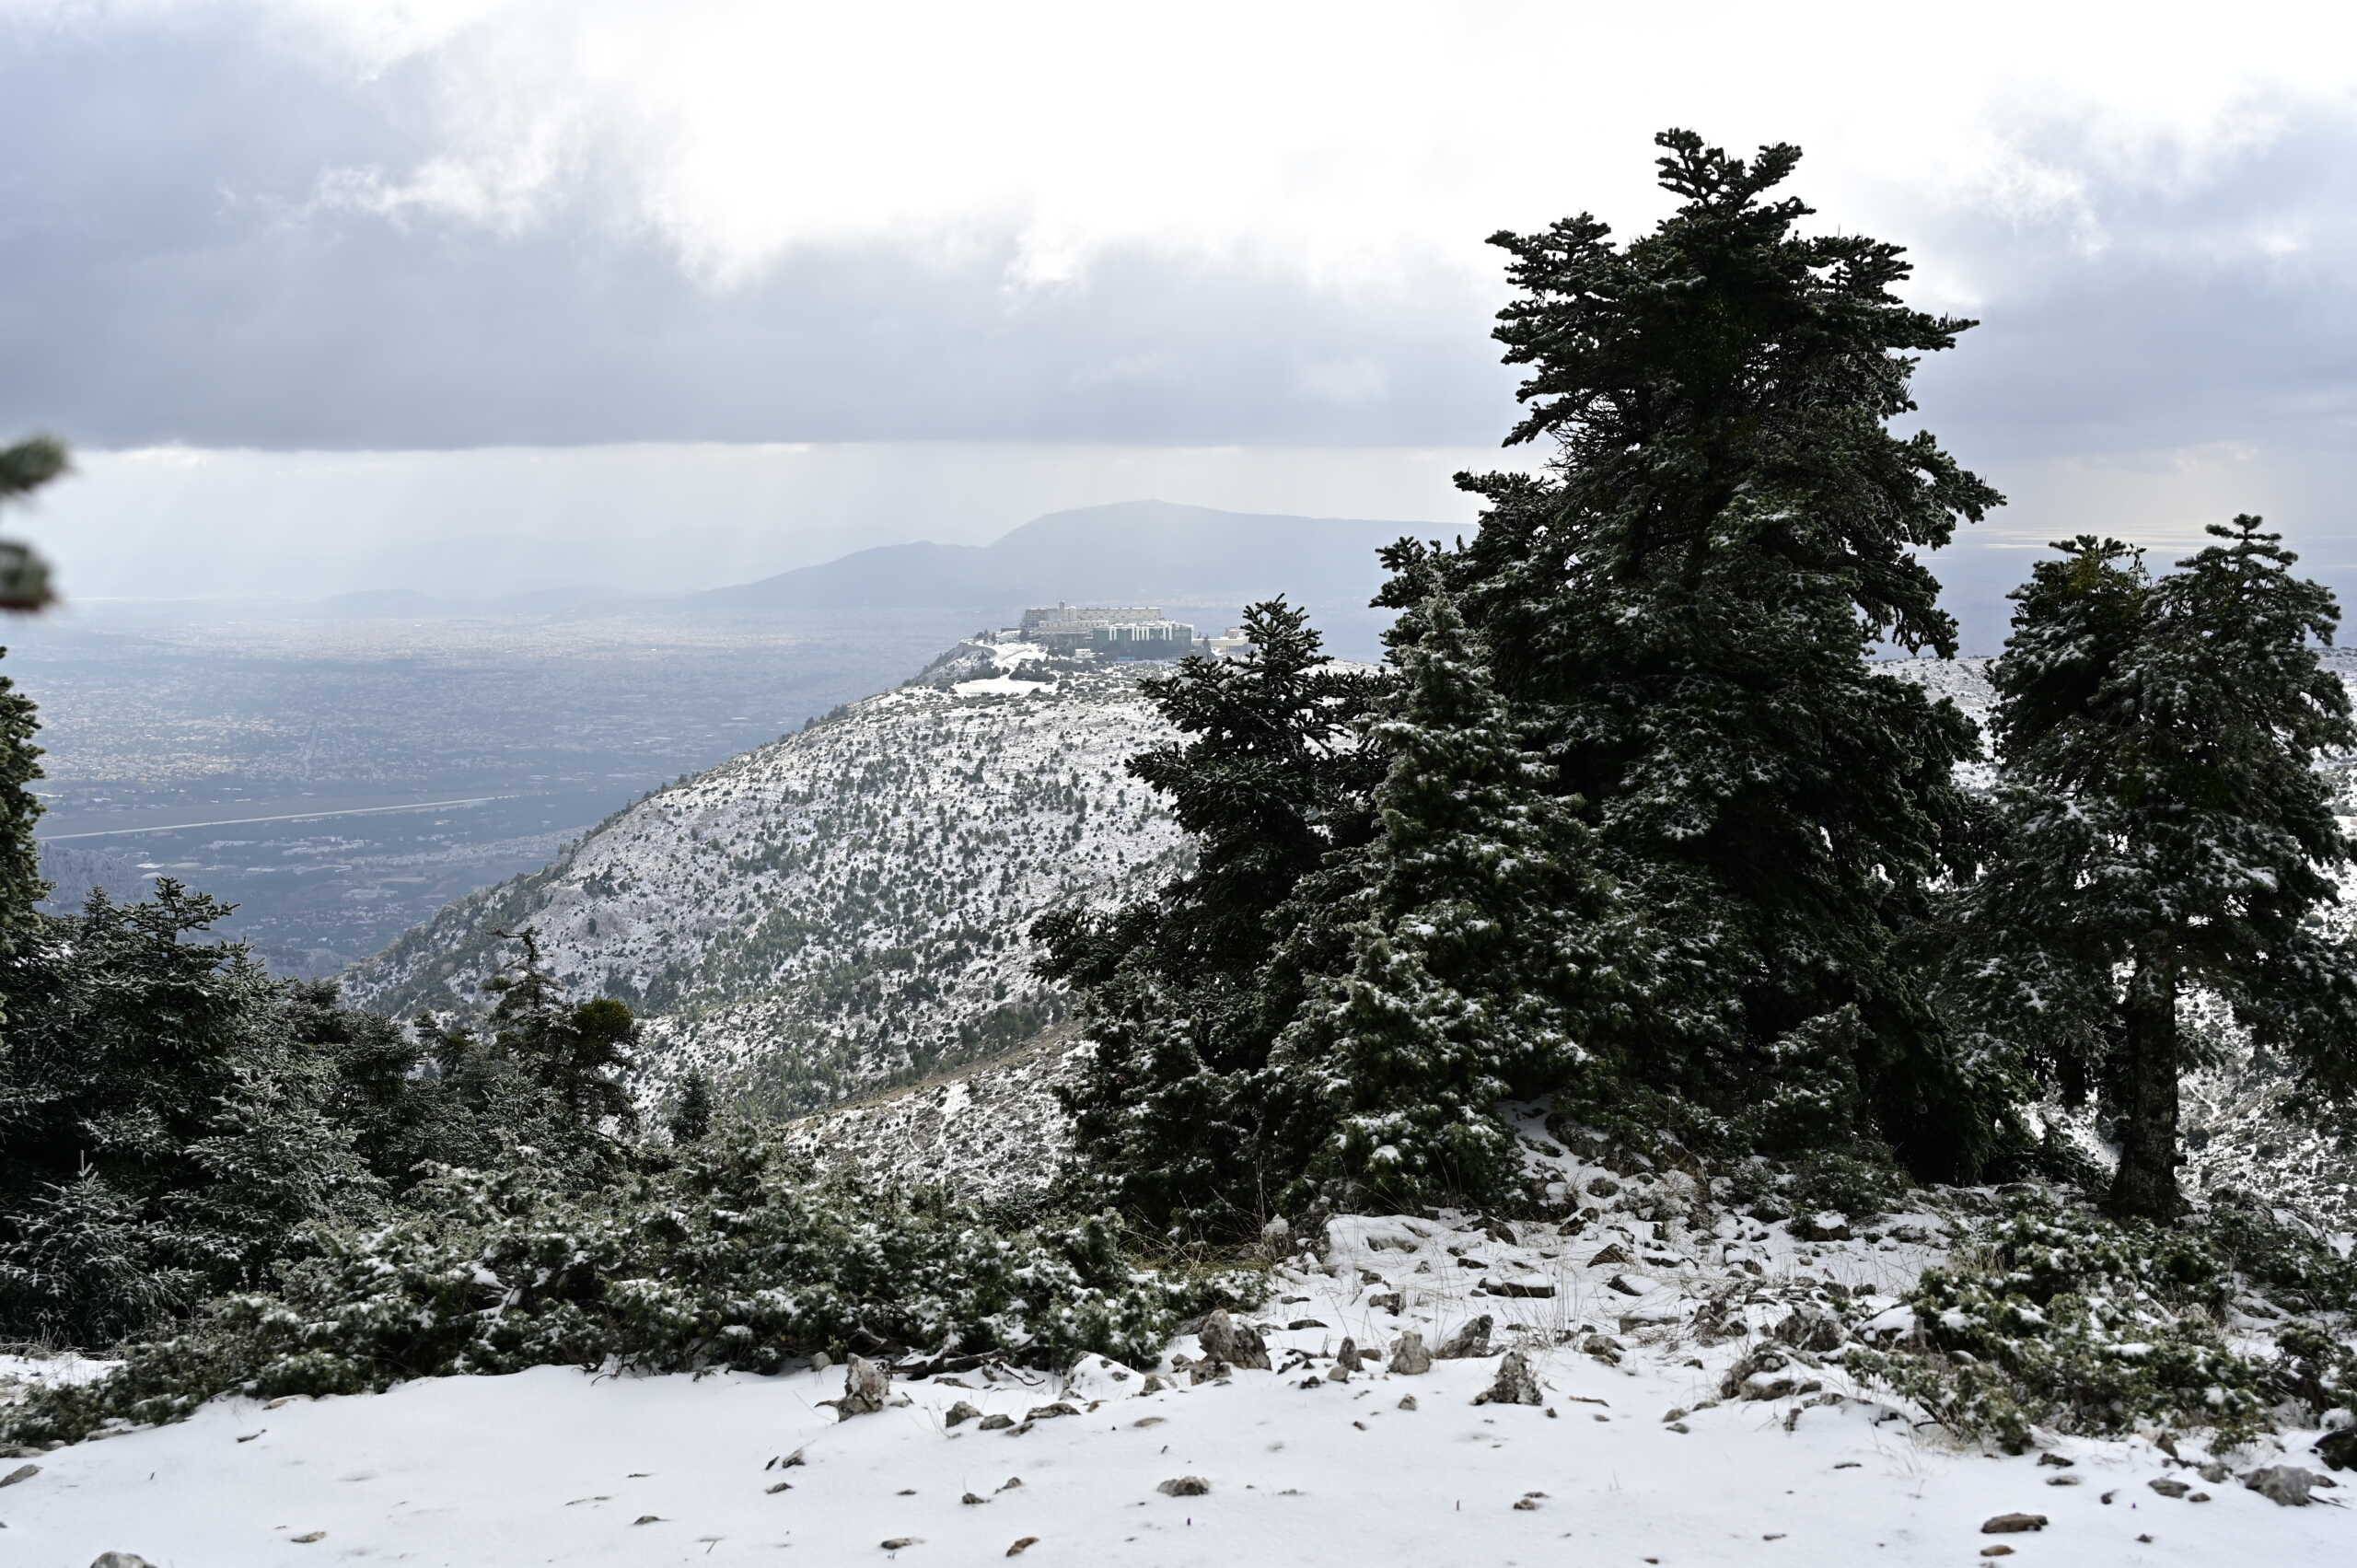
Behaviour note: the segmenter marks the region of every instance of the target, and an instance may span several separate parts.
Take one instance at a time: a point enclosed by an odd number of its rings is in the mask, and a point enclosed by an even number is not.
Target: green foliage
[[[2228,1343],[2220,1318],[2238,1294],[2257,1284],[2324,1285],[2344,1315],[2357,1300],[2349,1291],[2357,1268],[2297,1229],[2240,1213],[2219,1215],[2209,1227],[2170,1229],[2031,1200],[2021,1202],[1943,1266],[1927,1270],[1907,1299],[1916,1320],[1916,1342],[1901,1350],[1852,1349],[1844,1365],[1916,1400],[1941,1424],[1961,1434],[1993,1439],[2016,1453],[2031,1443],[2033,1427],[2106,1436],[2149,1426],[2213,1430],[2225,1444],[2242,1441],[2266,1426],[2270,1406],[2288,1394],[2320,1405],[2347,1400],[2351,1385],[2350,1352],[2313,1324],[2282,1336],[2281,1356],[2262,1360]]]
[[[714,1101],[711,1077],[703,1069],[696,1068],[688,1073],[683,1079],[679,1098],[666,1125],[675,1144],[694,1144],[703,1139],[711,1131],[714,1113]]]
[[[721,1366],[771,1373],[811,1351],[883,1353],[893,1348],[1003,1353],[1016,1362],[1058,1366],[1088,1351],[1134,1362],[1156,1354],[1182,1316],[1253,1299],[1253,1277],[1233,1274],[1171,1282],[1135,1270],[1103,1219],[1004,1235],[958,1205],[820,1185],[761,1134],[735,1128],[681,1151],[675,1164],[586,1193],[550,1161],[519,1148],[493,1172],[439,1167],[384,1225],[324,1231],[270,1292],[229,1295],[179,1332],[132,1348],[122,1371],[96,1386],[47,1391],[5,1415],[14,1441],[77,1437],[110,1419],[148,1423],[180,1419],[216,1394],[354,1393],[424,1376],[502,1373],[543,1365],[619,1365],[656,1372]]]
[[[65,473],[70,466],[64,445],[50,437],[38,436],[0,448],[0,502],[25,497]],[[22,612],[41,610],[54,600],[47,563],[42,558],[19,541],[0,540],[0,609]]]
[[[2077,1098],[2097,1086],[2121,1119],[2122,1155],[2110,1201],[2123,1212],[2165,1221],[2183,1207],[2176,1180],[2178,1074],[2189,1066],[2177,1020],[2181,998],[2198,990],[2224,1004],[2259,1048],[2283,1056],[2320,1095],[2357,1094],[2357,957],[2317,919],[2339,897],[2333,875],[2351,855],[2316,760],[2357,746],[2347,691],[2316,655],[2339,619],[2332,595],[2290,572],[2296,558],[2246,515],[2170,575],[2152,579],[2131,546],[2085,535],[2065,542],[2016,593],[2013,636],[1991,673],[2000,699],[1993,719],[2003,768],[1993,854],[1967,898],[1949,983],[1953,1010],[1970,1021],[1990,1057]]]

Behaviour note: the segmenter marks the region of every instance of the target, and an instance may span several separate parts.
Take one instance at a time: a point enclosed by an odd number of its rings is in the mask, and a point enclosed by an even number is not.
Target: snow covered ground
[[[161,1568],[230,1568],[326,1559],[454,1565],[905,1562],[1179,1565],[1964,1564],[2002,1545],[2026,1564],[2321,1567],[2357,1561],[2357,1474],[2302,1507],[2279,1506],[2235,1478],[2278,1462],[2326,1475],[2307,1433],[2290,1433],[2212,1465],[2194,1442],[2060,1440],[2043,1456],[2003,1457],[1956,1445],[1794,1341],[1791,1324],[1829,1309],[1874,1323],[1948,1238],[1936,1213],[1774,1221],[1700,1208],[1678,1172],[1612,1176],[1552,1145],[1535,1155],[1557,1173],[1562,1217],[1507,1225],[1401,1215],[1336,1218],[1274,1270],[1271,1299],[1238,1320],[1260,1328],[1269,1365],[1204,1365],[1203,1336],[1180,1336],[1152,1368],[1087,1360],[1067,1378],[992,1365],[893,1386],[898,1403],[839,1423],[842,1367],[778,1376],[614,1376],[565,1369],[416,1382],[383,1395],[283,1402],[218,1401],[190,1422],[33,1455],[40,1472],[0,1492],[0,1563],[85,1568],[104,1550],[133,1551]],[[1487,1353],[1393,1367],[1405,1331],[1434,1348],[1486,1316]],[[1511,1352],[1537,1371],[1540,1404],[1481,1403]],[[2043,1528],[1991,1536],[1983,1526],[2004,1514],[2042,1516]],[[1340,1376],[1345,1340],[1378,1359]],[[1208,1490],[1171,1496],[1162,1485],[1190,1477]]]

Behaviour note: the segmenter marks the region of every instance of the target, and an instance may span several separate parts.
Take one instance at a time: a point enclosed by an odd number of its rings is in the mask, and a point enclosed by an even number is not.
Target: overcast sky
[[[2357,559],[2357,29],[2325,6],[2240,5],[2180,26],[2131,6],[1619,6],[1197,0],[1185,6],[444,0],[0,4],[0,433],[50,428],[77,445],[83,473],[13,527],[41,538],[83,595],[215,592],[233,579],[308,593],[447,574],[452,540],[484,540],[483,587],[553,578],[666,587],[739,580],[874,541],[985,539],[1042,509],[1148,495],[1217,505],[1464,522],[1447,471],[1495,460],[1514,385],[1486,335],[1504,287],[1486,234],[1591,209],[1626,235],[1660,216],[1649,136],[1673,123],[1736,147],[1792,139],[1818,222],[1910,246],[1918,302],[1986,321],[1921,377],[1924,422],[2015,500],[1985,531],[1980,553],[2092,526],[2176,543],[2237,509],[2264,510],[2334,572]],[[2016,551],[1955,572],[2019,575]]]

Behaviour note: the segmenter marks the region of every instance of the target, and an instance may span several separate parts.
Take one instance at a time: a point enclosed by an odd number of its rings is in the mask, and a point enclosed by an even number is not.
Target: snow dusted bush
[[[108,1421],[170,1422],[225,1392],[261,1397],[369,1391],[420,1376],[505,1373],[541,1365],[618,1365],[654,1372],[724,1366],[769,1373],[814,1350],[877,1353],[894,1347],[1005,1353],[1012,1360],[1059,1365],[1088,1351],[1133,1361],[1157,1353],[1181,1317],[1252,1298],[1248,1275],[1220,1274],[1172,1282],[1132,1267],[1102,1220],[1004,1234],[953,1202],[897,1199],[817,1181],[755,1132],[714,1135],[668,1167],[586,1195],[568,1191],[553,1166],[528,1151],[498,1172],[440,1168],[389,1224],[318,1237],[317,1254],[285,1268],[276,1291],[225,1296],[183,1331],[132,1347],[123,1369],[99,1385],[51,1392],[9,1413],[17,1441],[75,1437]]]
[[[2269,1425],[2270,1409],[2288,1397],[2316,1406],[2351,1402],[2357,1380],[2345,1334],[2357,1268],[2320,1241],[2270,1218],[2229,1212],[2177,1230],[2106,1219],[2091,1211],[2024,1199],[1945,1267],[1927,1270],[1905,1304],[1913,1312],[1914,1338],[1901,1349],[1852,1349],[1845,1362],[1852,1373],[1911,1398],[1945,1428],[2019,1451],[2030,1444],[2034,1425],[2071,1434],[2114,1434],[2144,1426],[2213,1430],[2223,1443],[2238,1442]],[[2230,1342],[2221,1327],[2231,1307],[2270,1286],[2284,1304],[2318,1312],[2316,1318],[2286,1324],[2274,1358]]]

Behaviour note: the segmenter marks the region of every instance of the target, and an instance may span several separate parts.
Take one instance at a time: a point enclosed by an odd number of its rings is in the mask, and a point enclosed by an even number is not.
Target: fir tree
[[[1144,1217],[1184,1230],[1244,1229],[1257,1223],[1272,1195],[1261,1165],[1260,1109],[1248,1090],[1292,1010],[1288,1000],[1271,1005],[1262,971],[1297,886],[1329,853],[1364,842],[1370,830],[1364,797],[1372,769],[1356,727],[1374,694],[1368,676],[1333,669],[1305,612],[1278,599],[1247,609],[1248,652],[1235,660],[1190,656],[1171,675],[1141,682],[1152,702],[1184,738],[1132,758],[1128,771],[1162,795],[1195,845],[1194,865],[1150,897],[1111,912],[1062,910],[1038,923],[1045,975],[1077,985],[1095,1048],[1077,1081],[1060,1091],[1074,1118],[1075,1145],[1098,1194]]]
[[[1497,234],[1521,296],[1503,312],[1497,336],[1528,373],[1515,442],[1551,438],[1558,451],[1546,475],[1459,476],[1489,504],[1477,537],[1440,563],[1519,728],[1596,832],[1598,855],[1648,919],[1678,1005],[1625,1065],[1637,1080],[1716,1111],[1728,1131],[1762,1144],[1887,1138],[1927,1176],[1968,1170],[1989,1135],[1995,1109],[1956,1059],[1901,951],[1939,879],[1969,869],[1975,817],[1951,770],[1978,750],[1973,726],[1953,706],[1867,665],[1875,639],[1952,654],[1953,629],[1920,556],[2002,500],[1922,433],[1900,438],[1887,424],[1909,411],[1915,354],[1948,347],[1972,322],[1910,310],[1890,292],[1910,272],[1898,247],[1855,236],[1802,237],[1802,203],[1770,199],[1800,156],[1777,145],[1747,163],[1672,131],[1660,135],[1662,183],[1682,204],[1653,232],[1620,247],[1586,215],[1531,235]],[[1394,581],[1385,601],[1404,608],[1427,590],[1414,578]]]
[[[610,1123],[619,1132],[635,1131],[638,1116],[627,1086],[638,1029],[628,1005],[608,997],[570,1005],[542,958],[536,935],[528,928],[502,935],[520,947],[520,959],[487,982],[495,1001],[488,1024],[498,1045],[562,1106],[571,1125],[586,1133],[596,1133]]]
[[[714,1116],[714,1100],[710,1074],[700,1067],[690,1071],[684,1077],[679,1100],[668,1120],[668,1127],[674,1145],[685,1145],[699,1143],[710,1133]]]
[[[1500,1098],[1561,1087],[1614,1008],[1629,1011],[1641,990],[1623,974],[1627,925],[1593,863],[1592,834],[1570,802],[1547,792],[1547,770],[1528,758],[1449,597],[1432,591],[1391,633],[1400,675],[1396,699],[1369,732],[1388,765],[1372,797],[1379,833],[1353,860],[1359,892],[1318,906],[1327,920],[1341,923],[1341,967],[1310,981],[1267,1072],[1266,1102],[1295,1107],[1289,1121],[1306,1177],[1339,1202],[1490,1202],[1508,1195],[1516,1178],[1513,1136],[1494,1112]]]
[[[2119,541],[2079,536],[2016,591],[2013,634],[1991,674],[2001,700],[1993,721],[2002,761],[2000,850],[1968,900],[1969,939],[1958,982],[1991,1036],[2014,1040],[2030,1066],[2073,1088],[2104,1084],[2119,1117],[2120,1154],[2109,1202],[2121,1215],[2170,1220],[2184,1207],[2177,1178],[2180,999],[2197,987],[2221,997],[2260,1046],[2296,1063],[2317,1094],[2357,1093],[2357,954],[2325,933],[2316,917],[2338,900],[2333,874],[2351,857],[2316,760],[2357,746],[2347,691],[2316,653],[2338,623],[2333,596],[2290,572],[2296,558],[2247,514],[2170,575],[2152,580],[2137,552]]]

